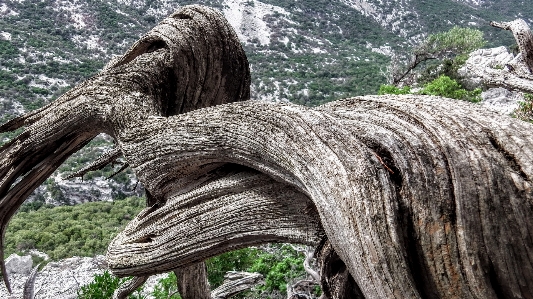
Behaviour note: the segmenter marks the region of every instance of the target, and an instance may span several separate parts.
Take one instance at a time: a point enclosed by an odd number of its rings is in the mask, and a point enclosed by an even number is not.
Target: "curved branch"
[[[148,275],[167,272],[177,268],[183,268],[196,264],[198,260],[203,260],[228,251],[269,242],[290,242],[316,245],[324,234],[317,214],[308,198],[292,187],[275,181],[263,174],[239,165],[227,164],[202,175],[196,174],[191,175],[191,183],[183,186],[182,193],[171,197],[159,207],[147,208],[128,224],[123,233],[118,235],[112,242],[107,253],[107,262],[114,274],[120,276],[131,275],[132,271],[139,274]],[[175,236],[180,236],[180,243],[175,243]],[[134,250],[139,245],[141,251]],[[138,258],[144,260],[140,264]]]
[[[409,298],[432,297],[433,292],[444,298],[493,298],[497,292],[527,294],[533,291],[519,282],[522,277],[533,277],[532,257],[533,245],[528,240],[533,239],[532,178],[533,140],[530,124],[497,115],[472,105],[435,97],[417,96],[358,97],[313,108],[277,103],[249,102],[219,106],[161,120],[147,122],[123,131],[117,138],[126,158],[149,191],[171,199],[161,207],[136,218],[110,245],[107,258],[112,271],[120,275],[160,272],[246,244],[265,241],[264,232],[269,230],[274,236],[287,238],[284,220],[299,215],[307,200],[289,209],[270,209],[248,212],[257,205],[256,196],[247,195],[241,206],[251,202],[252,207],[236,211],[231,203],[217,198],[209,202],[209,194],[220,194],[216,185],[205,189],[201,196],[177,195],[187,180],[198,176],[207,164],[228,162],[246,165],[295,188],[294,195],[306,194],[313,203],[330,242],[366,298]],[[279,191],[277,196],[260,199],[269,207],[281,203],[292,203],[291,197]],[[244,235],[241,222],[254,216],[244,232],[260,226],[263,235]],[[207,202],[220,204],[214,214],[205,214],[203,208]],[[521,231],[521,237],[509,238],[509,230]],[[200,233],[193,236],[187,232],[191,228]],[[509,245],[516,250],[509,259]],[[228,220],[238,214],[238,223]],[[512,275],[503,269],[513,268]],[[267,215],[278,215],[274,221]],[[239,186],[250,186],[240,181]]]
[[[41,265],[37,265],[37,266],[33,268],[31,272],[24,285],[23,294],[23,299],[34,299],[34,297],[35,281],[39,272],[39,266]]]
[[[230,298],[235,295],[244,291],[251,289],[257,285],[263,283],[263,277],[261,274],[257,273],[239,272],[231,271],[226,273],[225,278],[221,286],[220,286],[211,292],[211,299],[225,299]]]
[[[164,20],[144,36],[120,58],[107,65],[99,74],[77,86],[47,106],[8,122],[0,127],[0,131],[7,131],[26,126],[24,132],[0,149],[0,255],[3,255],[3,237],[10,218],[29,195],[66,159],[81,148],[99,133],[107,133],[112,136],[138,121],[166,117],[213,105],[249,99],[249,89],[250,77],[247,59],[235,33],[221,13],[202,6],[194,5],[182,8]],[[8,277],[2,260],[0,266],[6,286],[10,290]]]
[[[139,277],[135,277],[119,286],[115,291],[113,294],[113,299],[125,299],[136,290],[146,282],[148,278],[148,276],[141,276]]]
[[[71,179],[77,177],[83,177],[87,173],[91,171],[99,170],[103,168],[107,165],[117,160],[122,154],[121,150],[118,148],[113,148],[103,154],[90,164],[86,166],[67,176],[65,179]]]

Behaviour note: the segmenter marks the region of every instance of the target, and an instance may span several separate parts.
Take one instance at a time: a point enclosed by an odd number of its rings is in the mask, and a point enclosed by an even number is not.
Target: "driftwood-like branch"
[[[488,87],[502,87],[511,90],[515,90],[529,93],[533,93],[533,34],[523,19],[518,19],[514,21],[502,23],[492,22],[492,26],[512,31],[518,45],[520,52],[516,57],[512,58],[512,54],[502,53],[501,48],[489,49],[483,49],[472,52],[460,72],[468,81],[468,77],[480,78],[480,83]]]
[[[0,148],[0,237],[0,255],[3,256],[3,237],[9,220],[24,200],[62,164],[67,158],[85,145],[98,133],[106,133],[114,137],[117,133],[139,121],[166,117],[213,105],[249,99],[250,77],[247,59],[235,33],[221,13],[202,6],[186,6],[165,19],[130,48],[125,55],[107,65],[101,73],[77,86],[47,106],[8,122],[0,127],[0,131],[9,131],[25,126],[24,132]],[[0,264],[5,284],[11,291],[3,260]]]
[[[125,299],[136,290],[145,283],[148,278],[148,276],[141,276],[137,277],[133,277],[132,279],[121,285],[116,289],[113,295],[113,299]]]
[[[174,272],[177,278],[178,288],[181,298],[186,299],[211,299],[210,290],[209,284],[207,278],[207,271],[206,266],[204,262],[199,262],[186,267],[176,269]]]
[[[528,67],[529,73],[533,73],[533,35],[529,27],[526,22],[522,19],[518,19],[510,22],[491,22],[492,26],[506,30],[511,30],[516,41],[521,55],[524,63]]]
[[[263,283],[263,277],[260,273],[237,272],[232,271],[227,273],[224,278],[223,284],[211,292],[211,299],[226,299],[238,294],[244,291],[251,289],[257,285]]]
[[[159,120],[149,120],[123,131],[117,138],[127,160],[148,190],[168,199],[163,206],[140,213],[111,243],[107,255],[109,265],[114,273],[122,275],[159,273],[187,265],[231,249],[273,240],[314,243],[312,217],[302,223],[302,211],[316,212],[333,248],[366,298],[417,298],[437,296],[441,298],[495,298],[496,294],[530,294],[531,260],[533,245],[528,240],[533,239],[532,179],[533,137],[530,124],[488,112],[477,106],[441,98],[411,95],[406,96],[361,97],[332,103],[313,109],[290,104],[255,102],[237,103],[208,108]],[[207,176],[219,178],[206,183],[197,183],[206,166],[227,161],[251,167],[264,174],[233,174],[208,172]],[[265,181],[268,176],[277,179],[270,184],[254,182]],[[280,189],[285,184],[296,189]],[[298,193],[306,196],[297,201]]]
[[[34,297],[35,285],[35,281],[39,272],[39,266],[41,265],[36,265],[32,270],[24,285],[23,294],[23,299],[33,299]]]
[[[7,130],[25,126],[24,132],[0,149],[0,232],[2,236],[10,218],[28,195],[68,157],[101,132],[111,135],[149,195],[150,208],[143,210],[110,244],[107,254],[108,265],[116,276],[143,276],[200,266],[199,262],[224,252],[267,242],[291,242],[317,246],[325,237],[330,244],[320,256],[322,283],[329,286],[331,298],[529,298],[533,292],[533,135],[530,124],[485,111],[481,107],[442,98],[414,95],[352,98],[313,108],[289,104],[252,101],[232,103],[248,99],[250,78],[246,58],[234,32],[221,14],[200,6],[187,6],[165,19],[131,48],[125,55],[109,63],[101,73],[70,91],[46,107],[10,122],[0,128]],[[184,286],[179,287],[187,292],[207,289]],[[5,266],[2,262],[2,274],[9,289]]]

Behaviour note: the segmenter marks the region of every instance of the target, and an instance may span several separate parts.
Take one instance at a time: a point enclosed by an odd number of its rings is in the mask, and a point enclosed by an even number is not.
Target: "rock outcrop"
[[[52,298],[63,299],[73,299],[77,298],[77,291],[80,286],[87,284],[93,281],[94,275],[103,273],[107,267],[104,256],[97,256],[93,258],[85,257],[74,257],[56,262],[49,262],[37,275],[34,285],[34,289],[35,299],[48,299]],[[13,253],[6,261],[6,269],[9,275],[13,293],[10,297],[4,285],[0,285],[0,298],[22,298],[23,289],[33,267],[32,257],[30,255],[24,256],[19,256]]]

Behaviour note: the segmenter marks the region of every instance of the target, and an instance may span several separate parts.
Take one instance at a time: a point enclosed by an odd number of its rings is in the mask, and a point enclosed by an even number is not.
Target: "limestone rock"
[[[510,114],[517,108],[520,101],[524,101],[524,98],[522,94],[518,92],[512,91],[502,88],[491,88],[481,93],[483,99],[481,104],[489,108],[497,111],[503,114]]]
[[[14,274],[29,275],[32,269],[32,266],[33,262],[31,256],[20,256],[14,253],[9,256],[6,260],[6,271],[10,274]]]
[[[93,258],[85,257],[75,257],[56,262],[52,262],[47,265],[39,272],[35,281],[35,299],[55,298],[62,299],[72,299],[77,298],[77,291],[80,286],[90,283],[96,274],[101,274],[107,267],[104,256],[97,256]],[[30,255],[26,256],[11,255],[7,260],[6,265],[11,265],[10,268],[18,265],[22,266],[16,272],[12,272],[9,276],[13,291],[13,295],[10,297],[4,285],[0,285],[0,298],[22,298],[24,284],[29,276],[32,266],[32,260]],[[15,265],[16,260],[21,261]]]
[[[468,89],[473,89],[479,87],[483,84],[483,76],[480,75],[480,71],[482,74],[486,68],[490,70],[501,68],[513,61],[514,58],[512,54],[508,52],[507,48],[503,46],[495,48],[487,49],[480,49],[471,53],[470,56],[463,67],[458,70],[459,75],[461,76],[463,85]]]

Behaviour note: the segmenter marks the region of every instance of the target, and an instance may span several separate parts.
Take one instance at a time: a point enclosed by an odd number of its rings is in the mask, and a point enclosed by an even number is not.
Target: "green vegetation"
[[[123,278],[121,279],[114,276],[107,271],[102,274],[95,275],[94,279],[91,283],[81,287],[77,292],[78,299],[111,299],[114,292],[120,285],[131,279],[132,278]],[[141,295],[142,287],[139,287],[132,295],[128,296],[128,299],[144,299],[145,297]],[[158,299],[163,297],[155,297]]]
[[[46,205],[28,207],[27,205],[16,214],[10,222],[6,233],[5,252],[6,257],[15,252],[21,254],[29,250],[34,249],[47,253],[53,261],[73,256],[92,256],[104,253],[110,240],[146,205],[143,198],[130,197],[125,199],[112,202],[98,202],[69,206],[53,207]],[[304,257],[289,245],[272,244],[268,246],[268,250],[263,250],[259,248],[246,248],[222,254],[206,261],[208,276],[211,286],[215,288],[222,284],[226,271],[237,271],[260,272],[265,278],[265,285],[253,292],[248,292],[244,298],[264,298],[270,294],[285,294],[287,284],[297,279],[305,277],[303,266]],[[105,273],[96,277],[94,283],[79,291],[86,296],[81,298],[108,298],[106,294],[111,294],[119,283],[118,279]],[[164,298],[176,291],[174,274],[171,274],[157,285],[155,292],[159,298]],[[96,297],[91,297],[86,294],[96,294],[97,289],[101,289]],[[101,284],[106,284],[106,288],[101,288]],[[172,297],[179,299],[177,295]]]
[[[51,207],[44,205],[33,211],[28,209],[19,211],[10,222],[6,232],[5,247],[6,257],[15,252],[22,253],[34,249],[47,253],[54,260],[75,256],[93,256],[99,254],[104,254],[110,241],[146,204],[143,198],[132,198],[111,202],[98,202],[72,206]]]
[[[444,97],[473,102],[477,102],[481,101],[481,89],[477,87],[474,91],[469,91],[463,88],[457,81],[450,78],[447,76],[443,75],[425,85],[424,85],[423,89],[418,92],[419,94],[428,95],[442,96]]]
[[[181,299],[181,297],[177,291],[177,279],[176,275],[172,272],[166,277],[160,280],[154,289],[153,296],[157,299]]]
[[[533,123],[533,95],[527,93],[523,95],[525,99],[526,100],[519,102],[519,107],[513,112],[514,116],[525,121],[527,121]]]
[[[410,94],[411,92],[411,87],[409,86],[405,86],[400,88],[393,85],[381,85],[378,92],[378,95],[393,94],[393,95],[406,94]]]
[[[264,277],[265,284],[260,286],[255,290],[245,292],[234,297],[237,298],[269,298],[279,296],[286,297],[287,284],[305,277],[305,272],[303,268],[303,263],[304,257],[290,246],[286,245],[273,244],[268,246],[268,250],[264,250],[257,248],[246,248],[226,253],[210,259],[206,261],[209,282],[212,289],[221,285],[227,271],[239,271],[256,272],[261,273]],[[174,273],[170,273],[167,277],[161,279],[155,287],[152,295],[157,299],[179,299],[181,298],[177,292],[177,279]],[[111,281],[108,277],[111,292],[117,287],[118,277]],[[93,285],[98,285],[104,279],[100,276],[96,276]]]
[[[423,42],[413,48],[412,53],[408,54],[407,62],[400,62],[406,59],[401,55],[394,57],[389,68],[390,72],[389,77],[392,84],[397,86],[406,81],[410,82],[414,79],[420,83],[426,83],[435,79],[442,75],[445,75],[453,78],[457,78],[457,71],[465,62],[469,53],[485,45],[486,41],[483,38],[483,32],[477,29],[463,28],[455,26],[448,31],[429,35]],[[426,68],[421,72],[422,76],[418,76],[414,72],[420,65]]]
[[[477,88],[472,91],[464,89],[456,80],[444,75],[442,75],[432,81],[424,85],[422,89],[415,93],[416,94],[440,96],[455,99],[468,101],[476,103],[481,101],[481,89]],[[411,87],[407,86],[400,88],[393,85],[382,85],[377,93],[381,95],[386,94],[411,94]]]

